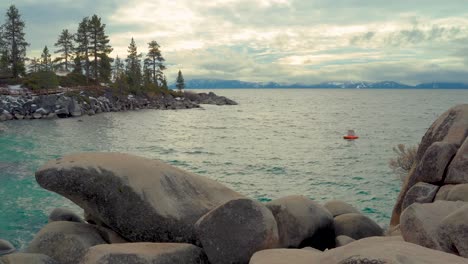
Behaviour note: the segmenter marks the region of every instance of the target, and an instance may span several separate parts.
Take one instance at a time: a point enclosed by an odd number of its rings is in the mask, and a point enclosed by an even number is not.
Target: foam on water
[[[81,212],[73,203],[55,194],[42,189],[35,182],[34,171],[46,161],[69,153],[87,151],[112,151],[125,152],[163,160],[173,165],[217,180],[242,193],[263,202],[287,195],[302,194],[322,203],[331,199],[342,199],[354,205],[367,215],[384,225],[388,223],[392,208],[400,187],[400,180],[388,167],[388,159],[393,156],[392,147],[400,143],[411,145],[416,144],[436,117],[453,105],[467,102],[468,91],[458,90],[449,91],[401,90],[362,90],[219,90],[218,93],[238,101],[241,105],[225,107],[206,106],[204,110],[163,111],[147,110],[135,112],[111,113],[81,118],[83,122],[73,119],[5,122],[6,131],[0,134],[0,238],[10,240],[17,246],[23,247],[46,222],[48,213],[55,207],[66,207]],[[341,138],[348,129],[355,129],[360,138],[356,141],[346,141]]]

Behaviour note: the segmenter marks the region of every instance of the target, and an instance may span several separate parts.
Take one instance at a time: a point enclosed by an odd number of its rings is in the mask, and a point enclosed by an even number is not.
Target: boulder
[[[438,229],[437,234],[439,244],[443,251],[459,255],[468,259],[468,202],[466,205],[457,210],[443,219]]]
[[[170,264],[176,263],[193,264],[208,264],[207,258],[202,249],[191,244],[175,243],[130,243],[126,244],[98,245],[90,248],[80,263],[83,264],[105,264],[109,263],[116,264]]]
[[[83,257],[87,249],[93,246],[107,243],[100,234],[100,233],[94,226],[86,224],[72,222],[59,221],[48,224],[36,234],[34,238],[26,250],[26,253],[37,253],[49,256],[61,264],[76,264]]]
[[[68,209],[64,208],[55,208],[49,215],[49,219],[48,217],[49,222],[60,221],[68,221],[73,222],[84,223],[83,219],[72,211]]]
[[[55,111],[55,115],[56,113],[57,117],[62,118],[67,118],[70,114],[68,110],[69,109],[61,108],[56,110]]]
[[[459,185],[454,185],[448,192],[445,200],[450,201],[461,201],[468,202],[468,184],[457,184]]]
[[[36,110],[35,111],[34,113],[40,114],[42,117],[42,115],[46,115],[49,114],[49,111],[43,108],[40,108]]]
[[[317,203],[304,196],[289,196],[274,200],[265,205],[273,214],[277,223],[280,242],[280,246],[286,248],[293,248],[309,246],[322,250],[334,247],[334,232],[333,217],[327,210]]]
[[[457,153],[458,145],[453,143],[439,142],[435,142],[427,149],[418,165],[414,174],[411,178],[419,182],[434,183],[438,183],[443,182],[444,178],[444,174],[448,165],[455,155]]]
[[[444,185],[439,188],[439,189],[434,200],[436,201],[439,200],[447,200],[448,192],[449,194],[450,190],[456,185]]]
[[[343,201],[337,200],[333,200],[325,203],[324,206],[332,215],[334,217],[344,214],[351,213],[360,213],[359,210],[358,210],[351,205]]]
[[[322,253],[305,249],[269,249],[267,250],[258,251],[254,254],[250,260],[249,264],[308,264],[319,263],[310,261],[314,259],[318,255]]]
[[[369,218],[361,214],[349,213],[350,214],[345,214],[335,217],[334,221],[335,229],[336,236],[345,235],[352,238],[357,240],[368,237],[375,236],[383,236],[383,229],[379,225]]]
[[[408,207],[401,215],[400,226],[401,233],[405,241],[420,245],[429,248],[439,250],[443,250],[440,244],[441,239],[438,235],[438,229],[443,219],[447,216],[467,204],[463,202],[441,201],[437,201],[433,203],[423,204],[415,203]]]
[[[409,206],[414,203],[429,203],[433,202],[434,199],[438,190],[439,190],[439,186],[434,185],[422,182],[415,184],[411,189],[410,188],[406,195],[402,206],[403,210],[407,208]]]
[[[60,159],[50,161],[36,172],[36,181],[44,188],[60,194],[76,203],[87,212],[131,242],[186,242],[196,244],[198,240],[195,234],[194,225],[199,218],[217,206],[230,200],[243,196],[214,181],[176,168],[158,161],[126,154],[114,153],[85,153],[66,156]]]
[[[390,224],[393,226],[399,224],[402,206],[407,191],[416,183],[422,181],[421,178],[428,177],[436,178],[432,172],[428,175],[420,175],[421,170],[416,169],[420,164],[423,157],[430,146],[437,142],[443,142],[448,146],[453,144],[457,148],[463,143],[468,133],[468,104],[462,104],[454,107],[442,114],[431,126],[423,137],[419,146],[415,161],[417,165],[411,171],[402,187],[396,203],[394,207]],[[438,162],[440,168],[442,163],[442,159]],[[423,181],[430,183],[429,181]]]
[[[53,264],[60,264],[48,256],[43,254],[38,254],[18,253],[14,253],[16,254],[11,254],[1,257],[0,258],[0,264]]]
[[[255,201],[244,198],[239,198],[227,202],[212,210],[199,219],[196,225],[196,232],[211,264],[234,263],[248,263],[252,255],[256,252],[260,250],[278,247],[279,243],[277,224],[271,212],[263,205]]]
[[[339,235],[341,236],[337,236],[335,240],[336,246],[337,247],[345,246],[346,245],[355,241],[357,241],[356,240],[350,237],[343,235]]]
[[[44,117],[47,119],[53,119],[57,118],[57,115],[54,113],[50,113]]]
[[[32,117],[35,119],[41,119],[42,118],[42,114],[38,113],[33,113]]]
[[[445,180],[445,184],[451,184],[468,183],[468,136],[462,145],[457,152],[457,153],[450,165],[448,169],[447,176]]]
[[[15,251],[16,250],[14,246],[8,241],[1,239],[0,240],[0,256],[3,255],[9,254]]]

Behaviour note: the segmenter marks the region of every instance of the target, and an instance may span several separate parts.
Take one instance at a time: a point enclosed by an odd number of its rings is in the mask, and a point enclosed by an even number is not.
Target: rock
[[[66,156],[60,159],[50,161],[36,172],[36,180],[43,188],[56,192],[73,201],[87,212],[131,242],[187,242],[196,244],[198,240],[195,234],[194,225],[199,218],[217,206],[230,200],[243,196],[210,179],[193,174],[155,160],[119,153],[85,153]]]
[[[254,254],[250,260],[249,264],[308,264],[319,263],[317,262],[310,262],[318,255],[322,252],[318,252],[304,249],[269,249],[265,250],[259,251]]]
[[[345,246],[346,245],[355,241],[357,241],[356,240],[350,237],[343,235],[339,235],[341,236],[337,236],[335,240],[336,246],[337,247]]]
[[[0,264],[53,264],[60,264],[48,256],[43,254],[38,254],[18,253],[14,253],[16,254],[11,254],[1,257],[0,258]]]
[[[49,215],[49,219],[48,217],[49,222],[60,221],[68,221],[73,222],[84,223],[84,222],[81,217],[75,214],[75,213],[68,209],[64,208],[55,208]]]
[[[94,110],[91,109],[87,111],[87,114],[90,116],[92,116],[96,114]]]
[[[386,231],[385,235],[388,236],[402,236],[400,228],[400,225],[396,225],[398,226],[390,226],[388,230]]]
[[[47,119],[53,119],[57,118],[57,115],[54,113],[50,113],[46,116],[44,117]]]
[[[56,117],[63,118],[67,118],[70,114],[68,110],[69,109],[61,108],[59,110],[58,108],[55,112],[55,114],[58,116]]]
[[[151,264],[155,263],[160,264],[171,264],[175,263],[194,264],[208,264],[207,258],[202,249],[191,244],[161,243],[131,243],[127,244],[99,245],[90,248],[80,264],[105,264],[109,263],[116,264]]]
[[[15,114],[14,117],[15,119],[20,120],[24,119],[24,115],[20,114]]]
[[[461,201],[468,202],[468,184],[459,184],[454,186],[453,186],[447,194],[446,199],[444,200],[451,201]]]
[[[82,113],[81,111],[77,111],[75,112],[71,112],[71,116],[74,117],[79,117],[83,114]]]
[[[39,115],[43,116],[41,115],[45,115],[49,114],[49,111],[43,108],[40,108],[38,109],[33,113],[41,114]]]
[[[381,227],[368,217],[361,214],[349,213],[350,214],[345,214],[335,217],[335,232],[337,236],[344,235],[352,238],[357,240],[368,237],[375,236],[383,236],[383,231]]]
[[[35,119],[41,119],[42,118],[42,114],[38,113],[33,113],[32,117]]]
[[[76,264],[83,257],[87,249],[98,244],[105,244],[107,243],[102,237],[99,232],[94,226],[86,224],[72,222],[58,221],[48,224],[36,234],[34,238],[26,250],[26,253],[38,253],[47,255],[62,264]]]
[[[456,185],[443,185],[445,186],[441,186],[438,191],[434,200],[436,201],[439,200],[447,200],[448,192],[449,194],[450,190]]]
[[[206,253],[211,264],[234,263],[248,263],[252,255],[256,252],[260,250],[278,247],[279,243],[277,224],[271,212],[263,205],[255,201],[244,198],[229,201],[212,210],[199,219],[195,226],[197,234]]]
[[[458,148],[456,144],[443,142],[435,142],[427,149],[422,158],[416,169],[413,179],[419,182],[434,183],[438,183],[443,182],[444,173],[448,165],[455,155]]]
[[[468,183],[468,136],[462,145],[457,152],[457,153],[450,165],[448,169],[447,176],[444,183],[449,184]]]
[[[429,248],[439,250],[443,250],[439,243],[441,239],[438,235],[438,229],[443,219],[448,215],[454,212],[466,204],[463,202],[441,201],[437,201],[429,204],[423,204],[415,203],[410,206],[402,213],[400,227],[401,233],[405,241],[420,245]]]
[[[332,215],[334,217],[344,214],[351,213],[360,213],[358,210],[351,205],[343,201],[337,200],[333,200],[325,203],[324,206]]]
[[[280,246],[286,248],[293,248],[309,246],[322,250],[334,247],[334,234],[333,217],[327,210],[317,203],[303,196],[287,196],[267,203],[266,206],[272,212],[277,223],[280,242]]]
[[[417,203],[429,203],[433,202],[434,199],[436,194],[439,189],[439,186],[434,185],[426,183],[420,182],[415,185],[408,191],[406,195],[402,206],[403,210],[405,209],[412,204],[416,202]]]
[[[439,226],[437,233],[438,240],[439,244],[443,251],[459,255],[468,259],[468,203],[465,203],[466,205],[444,218]]]
[[[1,239],[0,240],[0,256],[2,255],[9,254],[15,251],[16,250],[14,246],[8,241]]]
[[[419,146],[415,161],[418,166],[429,147],[436,142],[442,142],[449,145],[460,146],[464,141],[468,132],[468,104],[461,104],[463,105],[458,105],[450,109],[440,116],[431,126],[423,137]],[[418,170],[413,168],[402,187],[400,194],[394,207],[390,224],[395,225],[399,224],[400,216],[402,209],[402,205],[407,191],[415,184],[420,181],[421,177],[434,177],[434,175],[419,175]],[[440,164],[443,162],[437,162]]]

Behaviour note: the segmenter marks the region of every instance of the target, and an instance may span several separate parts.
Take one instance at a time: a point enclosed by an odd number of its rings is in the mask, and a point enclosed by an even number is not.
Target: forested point
[[[74,31],[64,29],[58,33],[57,40],[53,47],[44,46],[42,53],[40,57],[27,58],[26,51],[30,44],[26,40],[24,30],[26,25],[19,11],[15,6],[11,5],[6,12],[4,24],[0,26],[0,85],[4,84],[15,85],[20,84],[33,91],[37,91],[69,87],[92,87],[96,90],[110,90],[120,95],[137,94],[156,95],[160,94],[173,93],[168,87],[167,81],[164,72],[166,68],[159,44],[154,40],[148,43],[146,55],[139,53],[135,40],[131,38],[126,58],[111,58],[110,54],[113,50],[106,32],[106,26],[98,15],[83,18],[77,25]]]

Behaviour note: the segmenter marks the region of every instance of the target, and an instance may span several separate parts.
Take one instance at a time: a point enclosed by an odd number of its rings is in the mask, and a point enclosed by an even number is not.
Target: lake
[[[46,161],[69,153],[88,151],[115,151],[129,153],[162,160],[181,168],[216,180],[248,196],[263,202],[288,195],[302,194],[321,203],[333,199],[339,199],[349,202],[383,226],[388,224],[392,209],[400,188],[400,180],[388,166],[389,159],[394,156],[392,149],[397,144],[416,145],[426,130],[439,115],[456,104],[468,102],[468,90],[371,90],[359,89],[347,90],[335,89],[231,89],[214,91],[238,102],[239,106],[221,106],[203,105],[204,110],[195,109],[172,111],[146,110],[85,116],[80,123],[77,118],[52,120],[14,121],[1,123],[7,131],[0,134],[0,238],[6,239],[23,248],[36,232],[47,223],[47,215],[54,207],[68,207],[80,213],[79,208],[60,196],[42,189],[35,182],[34,171]],[[355,141],[345,141],[342,137],[348,129],[354,129],[360,138]]]

